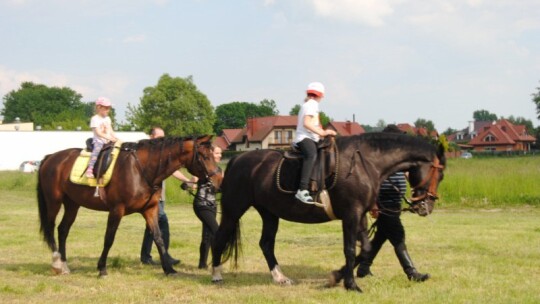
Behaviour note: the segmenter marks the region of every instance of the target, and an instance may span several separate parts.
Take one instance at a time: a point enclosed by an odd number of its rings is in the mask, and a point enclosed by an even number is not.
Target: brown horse
[[[117,229],[123,216],[137,212],[142,214],[153,235],[162,263],[162,268],[166,274],[176,273],[169,261],[158,224],[158,202],[161,195],[162,182],[176,170],[186,167],[190,173],[217,186],[221,183],[222,176],[216,173],[218,168],[212,156],[210,135],[196,138],[169,137],[147,140],[142,140],[137,143],[123,143],[115,165],[114,173],[108,185],[102,188],[100,196],[94,197],[95,188],[72,183],[69,178],[72,167],[82,149],[68,149],[46,156],[41,163],[38,174],[37,195],[39,208],[40,228],[44,240],[53,252],[53,270],[57,273],[69,273],[66,254],[66,241],[71,227],[81,206],[94,210],[109,212],[104,247],[97,266],[100,276],[107,276],[106,262],[108,253],[113,243]],[[62,205],[64,206],[64,215],[58,227],[58,248],[55,240],[54,231],[56,218]]]
[[[413,189],[413,210],[424,216],[432,212],[437,193],[438,184],[442,180],[445,161],[444,150],[441,145],[437,148],[421,138],[406,135],[385,133],[368,133],[363,135],[337,138],[336,143],[338,152],[336,180],[334,186],[328,189],[334,215],[342,221],[345,260],[346,264],[340,272],[340,278],[333,273],[335,282],[343,278],[346,289],[360,291],[353,277],[355,262],[357,236],[365,229],[365,214],[374,205],[381,183],[391,174],[398,171],[409,171],[409,184]],[[305,204],[295,199],[293,193],[281,192],[276,184],[276,171],[283,156],[283,152],[272,150],[257,150],[244,153],[229,161],[222,186],[222,213],[221,222],[213,246],[213,267],[212,282],[222,282],[221,265],[230,258],[236,263],[240,246],[240,232],[239,219],[252,205],[258,212],[263,220],[262,235],[259,243],[274,281],[280,284],[292,284],[292,280],[286,277],[281,270],[274,254],[275,239],[280,218],[291,221],[305,223],[320,223],[330,221],[330,217],[324,209],[314,205]],[[369,243],[364,236],[361,240],[366,247]]]

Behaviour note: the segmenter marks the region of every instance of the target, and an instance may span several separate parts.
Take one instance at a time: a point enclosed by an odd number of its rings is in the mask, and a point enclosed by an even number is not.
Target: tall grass
[[[524,205],[531,205],[540,206],[540,188],[538,184],[540,177],[540,156],[532,156],[528,157],[494,158],[449,159],[445,173],[445,177],[439,188],[439,193],[441,197],[440,205],[452,207],[494,207]]]

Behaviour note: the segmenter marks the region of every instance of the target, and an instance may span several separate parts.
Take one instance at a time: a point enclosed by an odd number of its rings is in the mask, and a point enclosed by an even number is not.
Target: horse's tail
[[[239,219],[234,226],[234,228],[231,232],[226,242],[221,263],[222,264],[231,259],[231,263],[232,267],[236,269],[238,265],[238,259],[242,252],[241,234],[240,223]]]
[[[234,222],[234,217],[232,216],[233,210],[231,210],[230,206],[224,206],[222,201],[221,207],[222,209],[222,215],[220,227],[230,228],[229,233],[226,237],[221,263],[222,264],[231,259],[232,259],[232,267],[237,269],[238,263],[238,259],[242,251],[240,220],[238,216]],[[228,172],[232,165],[236,160],[238,155],[230,159],[227,165],[225,172]]]
[[[37,187],[37,196],[39,212],[40,226],[40,232],[42,233],[43,239],[47,244],[51,250],[55,251],[54,225],[50,225],[50,223],[48,220],[48,209],[47,202],[45,198],[41,181],[41,169],[43,171],[45,162],[49,156],[48,154],[42,161],[37,175],[38,176]]]

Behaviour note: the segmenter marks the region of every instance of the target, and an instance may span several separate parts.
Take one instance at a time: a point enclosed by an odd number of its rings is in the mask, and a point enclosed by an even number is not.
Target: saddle
[[[111,164],[112,160],[111,153],[115,144],[110,142],[103,146],[99,154],[96,162],[94,168],[93,173],[97,180],[98,179],[103,176]],[[89,137],[86,141],[86,151],[92,154],[93,148],[93,139]]]
[[[337,180],[337,157],[338,151],[333,137],[327,137],[317,144],[317,159],[310,178],[309,189],[316,199],[323,190],[332,188],[335,184]],[[301,175],[302,161],[303,157],[300,151],[293,146],[292,150],[283,153],[283,157],[280,161],[276,173],[276,184],[279,191],[286,193],[296,193],[299,185]]]
[[[122,143],[118,140],[116,143],[105,146],[99,156],[95,166],[94,175],[98,177],[97,179],[88,179],[85,174],[91,155],[91,146],[87,146],[86,149],[82,149],[79,155],[76,159],[71,170],[69,180],[76,184],[94,187],[98,186],[103,187],[107,185],[111,179],[114,166],[119,154]],[[87,142],[87,144],[91,144],[91,141]]]

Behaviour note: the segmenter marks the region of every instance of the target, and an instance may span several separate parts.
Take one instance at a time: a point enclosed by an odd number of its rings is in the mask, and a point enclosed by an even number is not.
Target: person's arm
[[[100,137],[114,142],[116,139],[115,137],[110,135],[105,132],[102,131],[101,128],[97,127],[98,128],[93,128],[96,135]]]
[[[337,133],[333,130],[325,130],[319,126],[315,126],[313,122],[314,118],[314,116],[310,115],[305,115],[304,118],[303,124],[305,128],[316,134],[317,134],[322,137],[331,136],[335,136]]]
[[[198,180],[199,179],[195,176],[190,177],[192,178],[187,178],[181,171],[177,170],[178,171],[173,172],[172,176],[181,181],[186,183],[187,184],[192,188],[196,188],[196,184]]]

